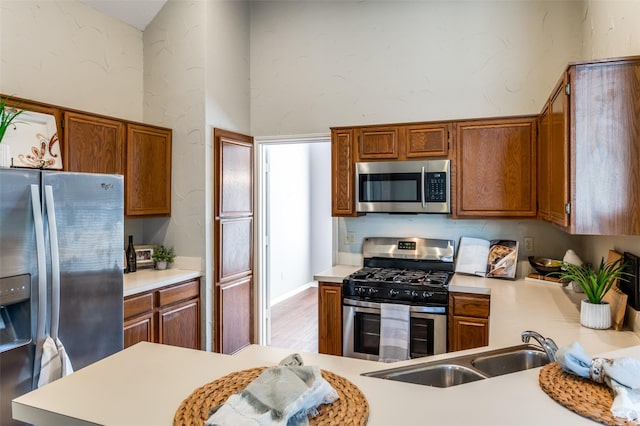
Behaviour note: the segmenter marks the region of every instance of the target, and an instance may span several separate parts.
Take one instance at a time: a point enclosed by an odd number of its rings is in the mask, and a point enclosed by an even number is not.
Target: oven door
[[[376,303],[346,298],[343,301],[343,356],[377,361],[379,357],[380,333],[380,304]],[[447,334],[446,313],[444,307],[434,307],[410,306],[410,357],[415,358],[438,354],[446,352],[446,338]]]

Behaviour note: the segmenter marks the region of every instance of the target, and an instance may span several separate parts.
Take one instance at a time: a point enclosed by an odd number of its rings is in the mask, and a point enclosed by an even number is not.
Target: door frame
[[[268,168],[266,164],[266,146],[273,145],[330,142],[331,138],[330,132],[314,134],[254,137],[255,182],[256,186],[254,209],[254,218],[255,222],[254,235],[255,240],[254,251],[255,267],[254,276],[257,292],[255,312],[257,313],[254,326],[256,331],[257,343],[261,345],[270,345],[270,336],[271,310],[269,304],[270,299],[268,295],[271,287],[268,281],[268,265],[267,250],[268,244],[267,201],[264,195],[266,189]]]

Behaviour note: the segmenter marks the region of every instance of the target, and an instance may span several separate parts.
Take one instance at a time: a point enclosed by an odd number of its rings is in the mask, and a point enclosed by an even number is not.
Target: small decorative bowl
[[[562,269],[562,261],[552,259],[533,256],[528,257],[529,262],[534,269],[540,274],[545,275],[556,272],[560,272]]]

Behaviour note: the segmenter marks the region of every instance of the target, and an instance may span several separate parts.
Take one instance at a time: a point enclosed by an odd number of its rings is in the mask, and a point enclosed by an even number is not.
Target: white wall
[[[310,219],[311,215],[310,206],[311,201],[309,163],[310,150],[308,144],[279,144],[266,146],[269,165],[269,185],[266,191],[268,200],[269,256],[269,268],[270,300],[279,300],[282,296],[292,292],[311,281]]]
[[[580,58],[580,39],[581,3],[577,1],[550,2],[546,1],[392,1],[320,2],[258,1],[251,4],[251,128],[254,136],[327,132],[331,126],[528,114],[537,114],[567,62]]]
[[[331,176],[327,171],[331,166],[331,150],[330,141],[310,144],[310,169],[311,199],[310,212],[311,270],[311,274],[317,274],[326,270],[333,265],[332,252],[332,231],[333,225],[331,215]]]
[[[78,1],[60,1],[0,0],[0,92],[8,95],[30,99],[135,121],[143,121],[143,84],[142,80],[143,58],[142,32],[116,19],[109,17]]]
[[[172,218],[148,219],[144,220],[144,235],[150,243],[173,245],[180,256],[202,257],[204,261],[205,285],[203,309],[207,326],[203,328],[207,344],[211,343],[213,336],[213,235],[212,218],[214,161],[213,154],[213,127],[246,133],[249,129],[249,99],[248,95],[249,55],[249,14],[248,3],[241,1],[192,1],[170,0],[144,32],[145,119],[173,129],[172,172]]]

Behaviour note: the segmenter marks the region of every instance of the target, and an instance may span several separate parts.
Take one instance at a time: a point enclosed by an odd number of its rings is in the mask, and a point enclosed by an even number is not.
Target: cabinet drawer
[[[158,290],[158,306],[161,307],[180,301],[194,298],[199,296],[199,280],[195,280],[173,286],[169,288]]]
[[[454,316],[464,316],[482,318],[488,318],[490,310],[490,296],[477,294],[455,293],[450,293],[450,309]]]
[[[124,301],[124,318],[130,318],[153,310],[153,293],[144,293],[144,294],[127,297]]]

